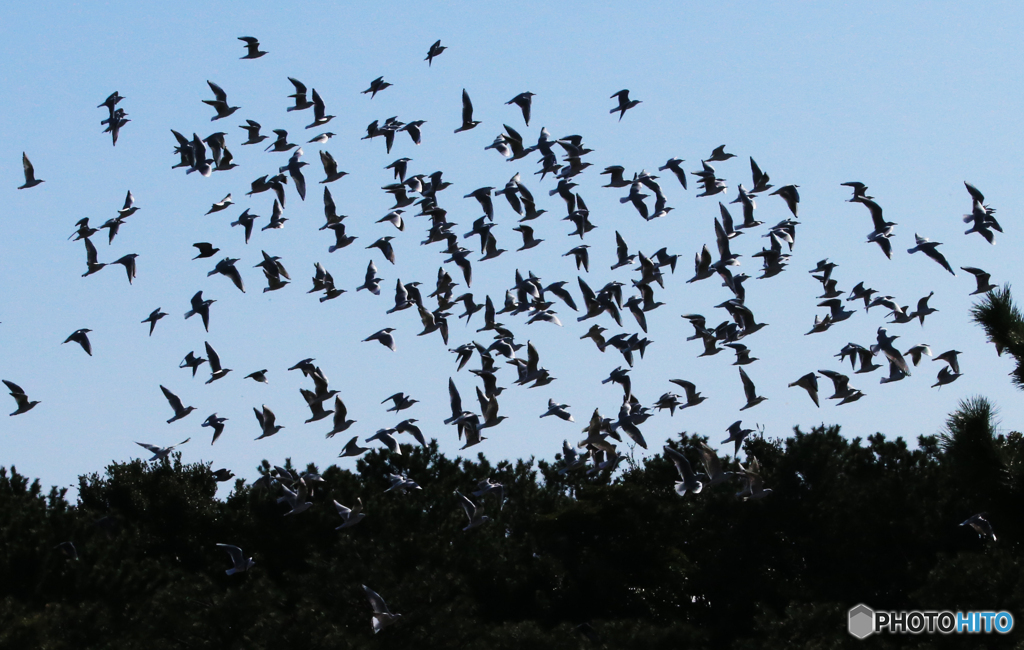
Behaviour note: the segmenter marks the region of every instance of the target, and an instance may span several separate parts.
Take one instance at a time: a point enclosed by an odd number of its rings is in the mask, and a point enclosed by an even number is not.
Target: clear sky
[[[997,355],[968,317],[975,280],[958,267],[981,266],[999,284],[1017,280],[1021,248],[1018,222],[1022,91],[1021,10],[1016,4],[841,3],[539,3],[390,6],[342,3],[196,3],[185,6],[35,2],[5,11],[0,67],[1,221],[0,374],[43,403],[0,425],[0,462],[49,484],[72,485],[78,475],[147,453],[133,442],[168,445],[193,437],[182,449],[185,462],[209,461],[252,480],[259,461],[331,464],[346,440],[413,417],[446,454],[459,453],[455,428],[448,426],[447,378],[454,377],[467,407],[476,409],[475,380],[447,350],[472,340],[490,343],[478,313],[468,328],[453,313],[449,345],[422,330],[414,310],[392,313],[395,279],[421,281],[429,294],[442,261],[441,245],[421,246],[428,221],[408,215],[406,232],[375,222],[391,208],[389,162],[408,156],[410,174],[441,171],[452,185],[438,196],[460,236],[480,214],[478,204],[462,196],[481,186],[501,187],[518,171],[546,214],[532,223],[543,244],[522,253],[513,212],[501,196],[495,199],[499,259],[474,264],[473,296],[500,304],[517,271],[567,282],[578,304],[577,270],[563,253],[578,245],[551,176],[540,181],[537,154],[511,163],[487,147],[508,123],[533,144],[544,126],[556,137],[581,134],[593,166],[574,179],[592,214],[590,287],[638,277],[632,266],[613,270],[616,230],[634,253],[666,247],[681,260],[655,297],[667,304],[647,314],[652,345],[632,370],[633,391],[648,407],[679,378],[693,381],[709,400],[674,416],[658,413],[641,427],[653,454],[679,431],[699,432],[718,442],[732,421],[765,425],[765,436],[786,437],[795,425],[840,424],[847,436],[936,434],[960,399],[981,393],[999,406],[1004,431],[1019,429],[1024,409],[1007,376],[1013,363]],[[691,172],[721,143],[738,157],[715,165],[733,200],[739,183],[752,187],[747,157],[753,156],[775,186],[797,184],[801,195],[796,243],[787,271],[772,279],[747,281],[747,304],[767,327],[743,341],[760,360],[745,368],[767,401],[740,414],[744,396],[731,351],[706,358],[681,314],[702,313],[712,326],[728,318],[716,305],[732,296],[717,278],[691,284],[693,255],[706,243],[712,251],[719,196],[699,198],[657,167],[677,156]],[[509,417],[468,453],[500,458],[554,458],[565,438],[575,443],[594,408],[615,418],[623,391],[600,381],[624,359],[579,337],[596,321],[612,333],[640,331],[627,311],[620,330],[607,315],[585,322],[556,300],[563,327],[503,315],[518,342],[532,341],[556,382],[534,390],[516,387],[511,366],[499,371],[500,413]],[[886,370],[856,376],[834,356],[848,341],[870,346],[886,312],[878,307],[809,337],[822,288],[807,272],[825,257],[839,265],[832,274],[845,292],[861,281],[909,307],[934,290],[927,322],[887,326],[900,350],[926,342],[935,353],[960,349],[963,377],[942,389],[930,388],[942,364],[926,359],[902,382],[878,385]],[[303,203],[289,184],[284,229],[261,232],[271,212],[271,193],[245,196],[253,180],[286,164],[289,155],[241,145],[245,118],[288,131],[294,143],[326,130],[338,134],[325,145],[303,144],[308,193]],[[358,422],[350,431],[328,441],[329,420],[312,424],[298,388],[312,385],[287,367],[313,356]],[[130,287],[119,265],[85,278],[85,247],[68,239],[80,217],[97,226],[115,215],[129,189],[139,208],[109,246],[103,231],[93,237],[103,263],[137,252],[138,277]],[[599,172],[610,164],[657,173],[674,212],[646,223]],[[206,178],[176,169],[172,129],[202,137],[223,130],[238,167]],[[791,381],[818,368],[845,371],[866,397],[842,408],[823,398],[820,410]],[[328,150],[349,175],[329,186],[355,244],[333,254],[323,224],[320,148]],[[743,271],[756,277],[767,227],[791,215],[780,197],[763,195],[755,216],[767,224],[732,241]],[[891,262],[864,240],[872,225],[866,208],[850,203],[845,181],[863,181],[896,227]],[[992,247],[960,221],[972,206],[963,181],[977,185],[1005,228]],[[306,130],[312,111],[289,112],[290,76],[319,91],[335,119],[323,128]],[[210,385],[177,366],[189,350],[202,353],[208,340],[233,373]],[[360,140],[371,120],[426,120],[419,147],[401,132],[390,155],[381,139]],[[97,105],[116,89],[130,120],[112,148]],[[262,294],[261,249],[281,257],[294,282],[280,291]],[[314,262],[321,262],[348,293],[323,305],[309,291]],[[956,278],[922,255],[907,255],[916,233],[941,242]],[[223,87],[236,114],[212,123],[207,79]],[[215,302],[208,335],[198,319],[182,319],[199,289]],[[225,255],[239,258],[247,293],[209,270]],[[252,409],[265,403],[286,429],[262,441]],[[461,89],[470,92],[481,126],[459,135]],[[385,279],[380,297],[356,290],[371,258]],[[198,410],[173,425],[161,383]],[[246,208],[262,216],[249,245],[230,223]],[[400,390],[421,401],[397,418],[380,401]],[[624,88],[642,102],[618,121],[609,95]],[[396,266],[364,247],[383,235],[395,235]],[[550,398],[570,405],[577,423],[539,417]],[[387,326],[396,328],[397,352],[360,340]],[[508,100],[525,90],[535,93],[530,127]],[[213,411],[230,420],[215,446],[201,421]],[[94,357],[63,340],[78,328],[90,328]],[[45,184],[21,191],[23,150]],[[267,56],[241,60],[245,35],[258,37]],[[168,313],[151,338],[141,320],[158,306]],[[190,261],[200,240],[221,248],[216,258]],[[380,75],[393,84],[374,98],[359,93]],[[437,38],[448,48],[429,68],[423,58]],[[236,205],[208,217],[203,213],[230,192]],[[243,377],[268,368],[268,386]]]

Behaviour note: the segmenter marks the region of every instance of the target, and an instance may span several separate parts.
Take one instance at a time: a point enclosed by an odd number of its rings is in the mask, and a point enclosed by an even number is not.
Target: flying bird
[[[174,416],[167,421],[168,424],[185,417],[195,410],[194,406],[184,407],[180,398],[162,385],[159,386],[169,404],[174,411]]]
[[[363,94],[371,93],[371,100],[376,93],[392,85],[389,83],[384,81],[382,77],[378,77],[370,83],[370,87],[360,93]]]
[[[245,558],[241,548],[236,546],[218,543],[217,546],[225,550],[228,554],[232,562],[232,568],[226,570],[226,575],[233,575],[237,573],[245,572],[253,567],[255,563],[251,557]],[[242,57],[246,59],[251,57]]]
[[[238,40],[243,41],[248,52],[240,59],[256,59],[266,54],[268,52],[259,50],[260,44],[257,38],[249,36],[242,37],[238,37]]]
[[[374,591],[363,585],[364,593],[368,599],[373,610],[372,621],[372,628],[376,634],[386,627],[394,623],[401,615],[391,613],[383,599]]]
[[[36,178],[33,165],[32,164],[27,157],[27,156],[23,151],[23,167],[25,182],[23,185],[18,187],[17,189],[24,189],[34,187],[46,181]]]
[[[624,89],[612,95],[610,98],[617,98],[619,105],[609,111],[611,113],[619,112],[619,120],[620,122],[625,112],[641,103],[641,100],[629,100],[629,89]]]
[[[67,337],[67,339],[62,343],[74,342],[79,343],[83,349],[90,356],[92,356],[92,347],[89,339],[86,334],[93,330],[84,328],[77,330]]]
[[[149,460],[163,460],[177,447],[190,441],[190,437],[176,444],[166,447],[161,447],[151,444],[135,442],[136,444],[143,447],[154,454]]]
[[[155,328],[157,321],[164,317],[168,315],[168,314],[161,311],[159,307],[154,310],[151,313],[148,317],[140,323],[150,323],[149,334],[151,336]]]
[[[42,401],[37,400],[31,402],[22,388],[16,384],[7,380],[2,380],[10,391],[10,395],[15,399],[17,406],[17,410],[9,414],[12,416],[18,415],[27,412],[33,408]]]
[[[440,45],[442,41],[438,40],[431,45],[428,51],[427,56],[424,60],[428,61],[428,67],[432,66],[432,59],[440,55],[448,47]]]

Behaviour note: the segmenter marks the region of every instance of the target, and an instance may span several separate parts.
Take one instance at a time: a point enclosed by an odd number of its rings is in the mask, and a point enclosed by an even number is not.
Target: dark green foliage
[[[1001,287],[988,292],[984,298],[973,306],[971,310],[972,319],[983,328],[989,341],[994,344],[998,355],[1002,355],[1005,350],[1015,359],[1017,365],[1011,376],[1013,383],[1020,389],[1024,390],[1024,316],[1013,301],[1009,283]]]
[[[207,465],[183,465],[178,454],[165,461],[118,463],[80,480],[78,504],[68,505],[62,492],[43,493],[38,483],[0,467],[0,648],[450,648],[492,650],[507,648],[861,648],[846,632],[846,610],[860,602],[882,609],[936,608],[1024,611],[1020,513],[1024,504],[1024,442],[1020,434],[996,435],[989,403],[980,397],[962,404],[942,437],[921,438],[916,448],[880,435],[847,440],[836,427],[819,427],[783,440],[747,439],[743,467],[755,456],[770,496],[743,502],[735,479],[680,498],[673,490],[677,469],[662,456],[625,464],[616,477],[583,469],[560,475],[561,463],[448,459],[436,447],[402,447],[402,456],[373,451],[358,460],[355,472],[328,466],[311,491],[312,509],[286,517],[279,487],[257,487],[238,480],[227,499],[215,500],[216,483]],[[473,498],[492,520],[470,531],[454,491],[468,495],[487,477],[506,486],[503,508],[494,495]],[[363,584],[380,593],[400,620],[375,636]],[[873,638],[877,647],[960,647],[964,638],[921,636]],[[238,545],[257,565],[247,573],[226,576],[231,561],[217,543]],[[366,520],[340,532],[334,499],[350,507],[362,499]],[[1000,539],[983,540],[961,521],[984,511]],[[423,487],[405,494],[386,491],[389,473],[401,471]],[[683,433],[674,444],[699,469],[696,444],[704,438]],[[1013,645],[1012,636],[985,638],[989,648]],[[80,557],[72,560],[55,547],[73,541]],[[726,470],[738,471],[737,459],[724,459]]]

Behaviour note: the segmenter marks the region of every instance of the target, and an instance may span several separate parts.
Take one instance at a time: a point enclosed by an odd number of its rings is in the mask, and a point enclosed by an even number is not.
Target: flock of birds
[[[377,223],[393,225],[396,234],[383,236],[365,247],[383,263],[398,264],[392,241],[406,230],[408,216],[428,216],[430,225],[422,245],[438,245],[446,257],[429,294],[421,281],[397,282],[388,314],[408,310],[418,313],[423,335],[435,334],[448,346],[450,318],[461,304],[467,324],[478,311],[484,323],[476,332],[494,336],[490,342],[467,341],[451,349],[459,372],[476,356],[481,367],[469,370],[481,383],[474,390],[480,413],[465,407],[455,382],[449,378],[451,416],[443,422],[454,427],[465,449],[481,443],[507,416],[499,414],[499,360],[515,368],[515,386],[542,387],[555,380],[531,340],[523,343],[498,317],[523,317],[527,322],[562,326],[555,299],[577,315],[577,322],[601,318],[622,328],[626,309],[642,332],[605,335],[608,329],[595,321],[580,338],[591,339],[601,353],[616,350],[625,362],[601,382],[621,385],[624,395],[615,419],[594,411],[578,444],[563,443],[560,473],[613,471],[624,459],[616,442],[648,447],[640,426],[657,411],[695,408],[706,399],[689,379],[670,380],[683,394],[668,390],[648,407],[632,391],[630,372],[652,341],[647,338],[647,313],[664,306],[656,297],[681,258],[664,247],[649,256],[633,250],[616,230],[616,262],[610,269],[634,269],[628,282],[612,281],[595,290],[580,274],[575,297],[568,280],[546,283],[532,273],[516,273],[514,282],[499,302],[486,295],[482,303],[471,293],[473,266],[503,255],[494,233],[499,196],[518,217],[523,251],[541,244],[529,222],[545,215],[519,172],[500,187],[482,187],[463,196],[478,203],[482,214],[461,237],[439,200],[449,185],[441,172],[409,174],[411,159],[402,157],[387,166],[396,181],[383,187],[395,204]],[[746,401],[741,412],[765,402],[744,367],[758,361],[744,339],[763,328],[745,301],[746,273],[733,271],[741,264],[730,246],[734,238],[765,225],[756,219],[757,200],[766,195],[781,197],[792,216],[763,230],[767,245],[750,256],[762,259],[761,279],[773,277],[786,269],[794,246],[800,200],[798,185],[775,186],[751,157],[751,188],[739,183],[735,200],[720,203],[720,216],[713,219],[717,258],[706,244],[695,256],[692,283],[717,278],[732,296],[717,306],[730,316],[713,327],[701,314],[682,314],[695,331],[686,341],[701,341],[701,358],[732,349]],[[596,226],[574,179],[593,164],[584,160],[591,151],[578,134],[556,138],[543,128],[536,144],[528,144],[513,127],[507,125],[488,147],[510,162],[538,154],[540,182],[551,176],[556,185],[548,194],[559,197],[581,243],[566,252],[579,272],[589,273],[591,259],[584,239]],[[951,383],[961,376],[957,349],[934,355],[925,343],[901,351],[883,325],[871,345],[848,344],[835,356],[858,376],[888,366],[881,384],[903,380],[927,356],[944,363],[933,387]],[[823,285],[818,306],[826,309],[806,335],[823,332],[855,314],[843,305],[862,301],[867,312],[878,306],[892,318],[886,324],[921,323],[935,311],[924,296],[913,309],[860,282],[849,292],[839,289],[832,274],[837,265],[825,259],[809,272]],[[679,471],[676,493],[683,495],[732,481],[741,483],[737,498],[756,501],[768,495],[756,457],[729,473],[713,448],[703,443],[694,449],[705,472],[698,474],[685,453],[667,444],[663,450]],[[288,184],[305,201],[304,151],[284,129],[274,129],[267,152],[291,152],[287,164],[252,181],[247,196],[270,191],[274,198],[269,222],[260,231],[284,228]],[[644,221],[663,218],[673,210],[658,177],[643,170],[629,176],[622,166],[610,165],[600,173],[609,179],[603,187],[629,192],[619,200],[632,206]],[[330,418],[329,439],[353,426],[342,398],[312,357],[291,366],[313,383],[299,391],[311,412],[307,424]],[[236,168],[225,131],[190,138],[172,129],[179,161],[172,167],[205,176]],[[130,190],[120,211],[97,229],[81,218],[69,239],[84,241],[87,277],[114,263],[124,266],[129,284],[136,276],[136,253],[104,264],[90,238],[105,230],[110,243],[138,208]],[[712,165],[737,157],[720,146],[700,162],[700,170],[687,172],[682,159],[672,158],[659,167],[685,191],[692,176],[701,190],[696,197],[725,196],[729,186]],[[345,215],[339,214],[328,185],[347,176],[327,149],[320,148],[325,222],[320,229],[334,232],[330,253],[349,247],[357,239],[346,232]],[[256,483],[279,489],[290,516],[312,507],[307,499],[320,476],[276,468]],[[895,226],[862,182],[847,182],[854,194],[848,201],[867,207],[873,226],[866,238],[891,259]],[[820,375],[833,382],[832,400],[845,405],[866,396],[842,372],[826,369],[808,372],[788,385],[803,389],[818,407]],[[289,77],[295,91],[288,112],[313,110],[307,129],[325,127],[333,118],[317,90]],[[978,233],[990,243],[1002,229],[979,189],[965,182],[971,201],[967,234]],[[383,138],[389,154],[398,134],[405,132],[416,145],[422,141],[424,120],[401,122],[396,116],[369,124],[364,139]],[[504,503],[504,487],[484,477],[470,497],[456,493],[471,529],[489,521],[481,500],[489,493]],[[412,417],[363,440],[383,444],[393,454],[402,454],[398,436],[408,434],[423,446],[428,442]],[[196,374],[204,363],[211,370],[207,385],[231,373],[208,341],[204,357],[190,351],[180,365]],[[268,292],[285,289],[292,279],[281,258],[263,251],[260,263]],[[324,303],[347,292],[318,261],[310,290]],[[120,130],[129,122],[117,91],[99,105],[110,113],[102,122],[116,144]],[[215,110],[214,122],[239,112],[220,85],[207,81],[214,98],[202,101]],[[224,256],[208,274],[225,276],[240,292],[247,292],[237,258]],[[363,586],[373,610],[373,630],[379,631],[397,619],[377,593]],[[260,440],[285,428],[266,404],[254,409]],[[956,276],[937,243],[918,235],[908,254],[921,252]],[[198,314],[208,333],[213,303],[199,291],[192,296],[186,319]],[[27,413],[40,403],[14,382],[3,380],[18,405],[12,416]],[[159,386],[173,412],[170,424],[197,410],[163,385]],[[220,543],[232,560],[228,575],[250,570],[256,564],[237,547]],[[383,280],[372,257],[362,284],[353,290],[381,295]],[[726,429],[736,457],[745,438],[764,429],[745,428],[739,419]],[[397,351],[396,328],[389,325],[362,339]],[[364,519],[361,500],[352,509],[334,501],[344,530]],[[463,89],[460,133],[479,127],[469,94]],[[247,135],[241,146],[262,144],[271,138],[249,118],[239,127]],[[619,121],[641,102],[622,90],[612,95]],[[230,225],[242,228],[247,245],[259,216],[245,209]],[[397,415],[418,402],[400,391],[382,401]],[[975,295],[994,289],[987,272],[974,267],[960,267],[976,279]],[[533,93],[524,91],[506,103],[517,106],[529,127]],[[222,435],[228,419],[213,412],[201,425],[212,430],[212,444]],[[396,471],[387,490],[403,494],[420,486]],[[551,399],[544,416],[574,422],[568,406]],[[27,155],[23,154],[24,190],[42,185]],[[90,329],[81,328],[66,337],[91,356]],[[221,249],[208,242],[197,242],[195,260],[214,259]],[[368,451],[355,435],[344,446],[339,457],[354,457]],[[140,442],[159,461],[190,439],[165,447]],[[994,540],[990,525],[980,514],[963,523]],[[265,56],[257,39],[243,36],[248,60]],[[168,315],[157,307],[143,321],[152,337],[158,322]],[[225,211],[235,204],[231,193],[211,205],[207,215]],[[372,98],[392,85],[379,76],[363,92]],[[436,41],[427,52],[428,66],[447,49]],[[324,130],[307,143],[326,146],[335,134]],[[266,368],[244,376],[268,384]],[[468,241],[478,237],[481,257],[474,260]],[[228,481],[234,474],[225,468],[214,473],[218,480]],[[742,211],[742,221],[734,220],[728,205]]]

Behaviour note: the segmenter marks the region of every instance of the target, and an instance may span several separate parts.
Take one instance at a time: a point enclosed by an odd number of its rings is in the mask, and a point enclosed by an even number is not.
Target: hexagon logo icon
[[[851,635],[859,639],[864,639],[873,633],[874,629],[874,611],[862,603],[849,610],[848,617],[848,630]]]

